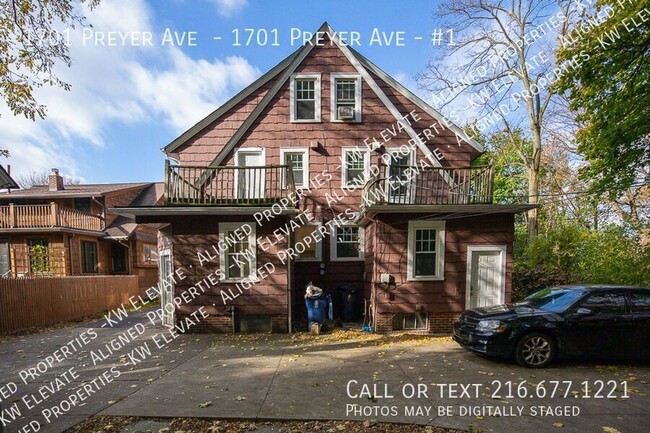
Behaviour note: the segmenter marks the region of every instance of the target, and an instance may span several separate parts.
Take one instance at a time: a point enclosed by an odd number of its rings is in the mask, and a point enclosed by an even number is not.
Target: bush
[[[618,226],[610,226],[598,231],[591,231],[576,224],[568,223],[558,228],[541,234],[531,242],[526,242],[521,234],[516,235],[515,262],[513,272],[513,301],[519,300],[527,295],[545,287],[562,284],[612,284],[650,286],[650,247],[642,248],[637,238]]]

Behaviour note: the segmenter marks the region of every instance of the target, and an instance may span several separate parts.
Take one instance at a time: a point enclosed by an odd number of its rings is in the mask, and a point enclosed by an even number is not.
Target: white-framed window
[[[308,223],[299,227],[294,231],[295,235],[294,250],[298,253],[297,261],[322,261],[322,235],[318,230],[321,225],[320,223]]]
[[[368,149],[354,148],[342,148],[342,162],[341,166],[342,170],[342,185],[349,188],[363,188],[369,177],[370,154]]]
[[[256,234],[255,224],[251,223],[219,223],[219,244],[227,248],[220,254],[220,268],[225,282],[239,282],[245,278],[255,278],[256,274],[257,253]]]
[[[364,228],[350,224],[337,226],[333,225],[331,229],[330,246],[330,259],[333,261],[356,261],[364,259]]]
[[[292,164],[295,186],[298,188],[307,188],[309,183],[309,151],[305,148],[285,148],[280,150],[280,154],[281,164],[284,165]],[[283,188],[286,188],[286,180],[284,177],[282,182]]]
[[[408,280],[444,280],[445,221],[410,221],[408,225],[408,253],[407,264]]]
[[[301,73],[299,74],[292,74],[290,82],[290,118],[291,122],[321,122],[321,74],[317,73]]]
[[[336,73],[330,73],[330,81],[331,95],[330,120],[333,122],[360,122],[362,113],[361,106],[361,78],[359,74]]]

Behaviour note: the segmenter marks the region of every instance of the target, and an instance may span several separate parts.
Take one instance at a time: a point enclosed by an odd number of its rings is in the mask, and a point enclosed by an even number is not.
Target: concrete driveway
[[[166,331],[148,320],[144,312],[135,312],[110,328],[105,320],[29,336],[6,338],[0,344],[0,395],[6,432],[29,431],[60,432],[94,414],[151,417],[189,417],[259,419],[371,419],[468,429],[469,424],[479,425],[484,432],[603,432],[603,426],[623,432],[642,432],[650,418],[650,368],[646,365],[607,365],[567,363],[543,370],[528,370],[509,363],[495,362],[467,353],[447,338],[415,337],[385,337],[357,332],[336,332],[326,336],[288,335],[243,335],[239,336],[187,335],[160,337]],[[58,349],[70,346],[70,341],[89,334],[97,336],[63,359],[48,358]],[[48,365],[47,371],[30,370]],[[127,341],[143,328],[144,332]],[[27,375],[27,385],[20,379]]]

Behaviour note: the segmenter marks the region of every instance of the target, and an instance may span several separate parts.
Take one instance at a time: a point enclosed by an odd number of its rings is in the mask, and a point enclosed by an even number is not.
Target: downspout
[[[288,316],[288,333],[291,334],[292,332],[292,270],[293,258],[290,257],[287,263],[287,300],[288,304],[287,308]],[[292,238],[292,234],[290,231],[288,238],[288,246],[292,245],[291,244]]]

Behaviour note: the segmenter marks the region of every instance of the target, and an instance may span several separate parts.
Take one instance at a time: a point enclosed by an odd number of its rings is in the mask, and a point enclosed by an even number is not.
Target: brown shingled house
[[[471,166],[483,150],[478,143],[362,55],[341,42],[326,22],[310,41],[163,149],[167,155],[164,205],[119,208],[116,213],[135,216],[137,223],[163,223],[159,244],[163,274],[177,274],[165,280],[162,304],[178,305],[167,310],[165,321],[172,325],[200,308],[209,314],[196,328],[221,332],[264,330],[286,332],[305,316],[304,288],[311,281],[339,299],[339,290],[358,291],[357,313],[377,331],[412,329],[447,333],[456,314],[468,307],[499,303],[510,300],[514,214],[530,208],[525,205],[505,205],[492,203],[492,168]]]
[[[130,183],[63,185],[63,179],[55,168],[48,177],[49,185],[36,185],[26,189],[0,193],[0,277],[93,275],[98,274],[138,274],[141,290],[156,284],[158,279],[157,228],[135,223],[134,219],[117,215],[109,211],[111,207],[155,202],[152,196],[162,197],[162,185],[151,183]]]

